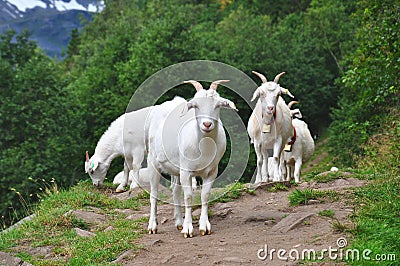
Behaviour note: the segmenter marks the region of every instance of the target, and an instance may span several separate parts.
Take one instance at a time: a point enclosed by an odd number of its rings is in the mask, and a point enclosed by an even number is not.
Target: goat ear
[[[251,100],[252,101],[254,101],[258,96],[259,98],[260,93],[260,89],[258,87],[255,92],[254,92],[252,97]]]
[[[235,104],[231,101],[227,99],[222,98],[222,99],[219,100],[216,104],[215,108],[219,108],[221,107],[236,110],[234,111],[238,111],[238,109],[237,109]]]
[[[183,108],[181,112],[181,116],[187,115],[186,114],[189,110],[193,108],[197,108],[197,106],[196,102],[195,102],[192,100],[188,101],[185,105],[184,103]]]
[[[297,118],[302,118],[302,115],[299,109],[295,109],[290,111],[292,116],[296,117]]]
[[[289,90],[284,88],[280,87],[281,91],[281,93],[285,94],[291,97],[291,98],[295,98],[294,97],[290,92]]]
[[[88,173],[89,169],[89,162],[85,161],[85,173]]]

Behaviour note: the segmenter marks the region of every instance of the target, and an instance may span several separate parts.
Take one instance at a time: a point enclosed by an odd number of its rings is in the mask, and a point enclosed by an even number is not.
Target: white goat
[[[117,187],[116,192],[122,192],[129,181],[129,171],[132,170],[133,178],[130,189],[132,189],[138,186],[139,171],[146,152],[145,131],[145,121],[152,107],[148,107],[122,115],[114,121],[113,121],[107,130],[100,139],[95,149],[94,155],[90,158],[88,152],[86,152],[85,171],[90,176],[94,186],[98,186],[102,185],[110,165],[113,159],[119,156],[125,156],[124,169],[124,176],[119,186]]]
[[[227,80],[214,81],[206,91],[199,82],[191,80],[184,82],[193,84],[197,91],[193,99],[187,102],[180,97],[154,108],[150,115],[149,138],[148,173],[151,184],[151,194],[150,198],[151,208],[148,230],[150,234],[157,233],[157,208],[158,186],[161,172],[166,172],[176,177],[173,185],[175,225],[185,237],[193,237],[192,212],[192,200],[191,177],[196,176],[202,177],[203,181],[201,196],[202,207],[199,223],[200,235],[211,234],[211,225],[208,219],[208,203],[210,196],[210,191],[218,172],[218,164],[226,149],[226,138],[219,112],[221,107],[236,109],[235,105],[230,101],[219,96],[216,91],[218,84]],[[183,222],[180,196],[183,187],[184,193],[185,217]]]
[[[314,151],[314,141],[308,128],[307,124],[303,121],[296,118],[292,120],[292,124],[295,132],[294,136],[288,140],[291,145],[291,151],[282,151],[280,165],[282,175],[286,178],[286,182],[291,180],[289,179],[294,177],[296,183],[300,182],[300,176],[301,168],[302,164],[308,161],[312,155]],[[296,102],[292,102],[288,104],[289,109]],[[300,112],[294,112],[295,115]]]
[[[279,169],[280,155],[285,145],[285,141],[293,135],[293,128],[291,122],[292,118],[288,107],[281,96],[282,93],[287,94],[291,97],[294,97],[288,90],[281,87],[278,83],[279,79],[285,72],[278,74],[275,78],[273,82],[268,82],[265,76],[257,72],[253,71],[263,82],[255,91],[251,100],[252,101],[259,97],[258,101],[248,122],[247,131],[254,145],[257,158],[257,171],[255,183],[263,182],[267,181],[268,171],[268,149],[273,149],[272,172],[274,181],[280,181],[281,177]]]

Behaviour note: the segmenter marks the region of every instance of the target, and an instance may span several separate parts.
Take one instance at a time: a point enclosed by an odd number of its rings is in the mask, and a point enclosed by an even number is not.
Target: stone
[[[95,234],[91,232],[78,228],[74,228],[74,229],[79,236],[84,237],[90,237],[95,236]]]
[[[11,256],[10,254],[3,252],[0,251],[0,265],[13,266],[33,266],[33,265],[29,263],[24,261],[20,258]]]
[[[299,225],[306,219],[316,214],[312,212],[308,212],[306,213],[301,212],[299,213],[293,213],[284,218],[270,229],[275,232],[286,233]]]
[[[125,251],[119,255],[117,259],[111,262],[111,263],[116,264],[114,263],[119,263],[125,258],[133,255],[134,253],[135,252],[131,249],[130,249],[126,251]]]

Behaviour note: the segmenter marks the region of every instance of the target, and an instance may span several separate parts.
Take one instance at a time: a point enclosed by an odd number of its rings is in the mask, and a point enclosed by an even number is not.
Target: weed
[[[326,210],[323,210],[319,212],[318,211],[318,215],[326,217],[333,218],[335,214],[335,212],[334,211],[329,209],[324,209]]]
[[[275,184],[267,190],[270,192],[286,191],[288,190],[288,187],[281,183],[277,183]]]
[[[338,193],[335,191],[330,190],[322,191],[315,190],[311,189],[307,189],[301,190],[296,189],[288,196],[290,205],[291,206],[305,205],[308,204],[310,200],[322,200],[326,198],[327,198],[332,201],[334,201],[338,199]]]

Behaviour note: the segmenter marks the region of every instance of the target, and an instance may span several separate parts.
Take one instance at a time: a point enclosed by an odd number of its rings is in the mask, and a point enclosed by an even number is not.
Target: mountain
[[[60,58],[62,51],[66,49],[71,35],[71,31],[76,28],[81,28],[86,23],[92,19],[93,14],[100,12],[105,8],[104,1],[92,0],[0,0],[0,34],[8,29],[14,29],[19,33],[24,30],[28,30],[32,40],[36,41],[41,48],[50,56]]]

